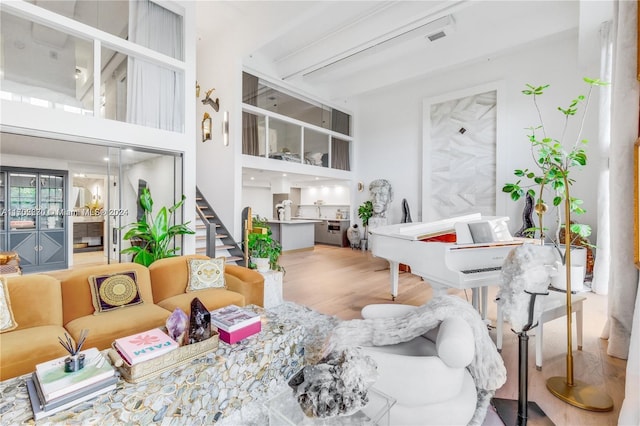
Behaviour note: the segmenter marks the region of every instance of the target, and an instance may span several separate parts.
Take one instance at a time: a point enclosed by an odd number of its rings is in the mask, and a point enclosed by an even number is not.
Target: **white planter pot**
[[[270,265],[269,258],[259,258],[251,257],[251,261],[255,264],[258,271],[261,272],[265,272],[269,270],[270,269]]]
[[[586,269],[584,265],[571,265],[571,292],[579,292],[584,290],[584,281],[585,273]],[[551,285],[556,288],[562,290],[567,290],[566,281],[566,266],[564,265],[559,266],[557,275],[553,276],[551,279]]]
[[[571,251],[571,291],[575,292],[584,291],[584,280],[586,276],[586,271],[587,251],[585,247],[572,246]],[[551,285],[556,288],[562,290],[566,290],[566,266],[560,263],[558,266],[558,271],[556,275],[552,276],[551,281]],[[565,247],[564,245],[560,245],[560,249],[564,254]],[[556,252],[558,262],[561,262],[560,254]]]

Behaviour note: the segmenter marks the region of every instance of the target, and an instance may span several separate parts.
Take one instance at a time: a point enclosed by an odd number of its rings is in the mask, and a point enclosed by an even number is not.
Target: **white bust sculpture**
[[[368,223],[369,228],[374,228],[378,226],[382,226],[387,224],[387,219],[386,215],[389,205],[393,199],[393,191],[390,182],[384,179],[378,179],[371,182],[369,186],[369,190],[373,208],[373,214]]]

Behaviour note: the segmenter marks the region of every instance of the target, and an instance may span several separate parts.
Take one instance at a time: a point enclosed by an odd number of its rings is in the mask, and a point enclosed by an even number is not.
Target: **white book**
[[[114,375],[111,380],[109,379],[100,383],[101,385],[94,384],[89,386],[86,390],[77,391],[73,393],[46,404],[42,403],[38,394],[37,385],[33,378],[27,378],[26,383],[35,422],[41,419],[72,407],[115,389],[118,378]],[[34,372],[34,378],[37,379]]]
[[[235,305],[228,305],[228,306],[211,311],[211,323],[218,328],[222,330],[230,333],[246,327],[255,323],[260,322],[261,318],[259,314],[253,312]]]
[[[115,370],[99,351],[95,347],[79,352],[85,355],[84,368],[74,372],[65,372],[64,367],[66,357],[62,357],[43,363],[37,364],[35,372],[45,401],[49,401],[81,389],[87,386],[115,375]]]

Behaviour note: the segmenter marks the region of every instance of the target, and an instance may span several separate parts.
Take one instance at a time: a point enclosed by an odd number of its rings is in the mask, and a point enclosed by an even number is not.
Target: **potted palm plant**
[[[143,188],[138,201],[144,212],[138,221],[124,226],[122,229],[129,229],[122,238],[133,242],[131,247],[121,250],[121,254],[133,254],[133,261],[147,267],[156,260],[175,256],[180,247],[171,247],[174,237],[196,233],[185,224],[171,225],[175,211],[181,207],[186,199],[184,194],[179,202],[168,208],[163,206],[158,212],[154,219],[153,214],[153,201],[149,188]]]

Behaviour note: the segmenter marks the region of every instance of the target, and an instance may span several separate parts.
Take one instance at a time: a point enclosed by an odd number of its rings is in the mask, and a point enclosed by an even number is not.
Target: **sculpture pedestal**
[[[264,272],[260,272],[264,279],[264,299],[263,304],[264,308],[269,308],[277,306],[283,303],[283,271],[277,271],[269,270]]]

